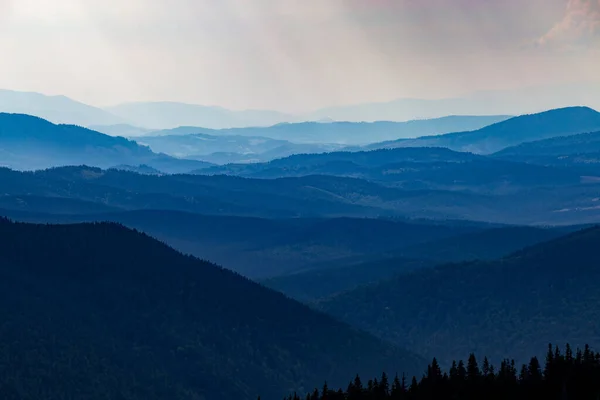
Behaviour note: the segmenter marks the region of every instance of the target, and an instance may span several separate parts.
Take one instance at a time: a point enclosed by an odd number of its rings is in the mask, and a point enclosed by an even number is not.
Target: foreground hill
[[[505,116],[450,116],[433,119],[415,120],[404,122],[390,122],[386,121],[370,122],[335,122],[325,123],[315,122],[283,123],[268,127],[256,127],[233,129],[213,130],[191,127],[182,127],[170,130],[156,132],[152,135],[180,135],[201,133],[216,136],[257,136],[290,141],[296,143],[335,143],[349,145],[363,145],[388,140],[403,138],[413,138],[421,136],[477,129],[507,119]]]
[[[411,147],[417,146],[422,147],[430,146],[437,147],[445,147],[458,151],[466,151],[481,154],[490,154],[501,150],[505,148],[527,142],[560,136],[564,136],[600,130],[600,113],[588,107],[567,107],[534,114],[515,117],[477,130],[453,133],[445,135],[423,137],[416,139],[391,142],[370,146],[378,148]]]
[[[274,398],[289,390],[306,390],[327,380],[341,384],[358,371],[376,375],[382,370],[416,372],[420,369],[420,359],[390,346],[217,266],[183,255],[149,237],[114,224],[89,224],[60,226],[17,224],[0,219],[0,317],[3,322],[0,343],[0,388],[28,399],[50,398],[207,399]]]
[[[319,307],[331,314],[393,342],[406,344],[425,355],[434,355],[445,362],[472,352],[497,359],[507,357],[523,360],[530,354],[538,354],[549,343],[570,343],[574,346],[581,346],[587,342],[594,346],[600,346],[600,339],[595,322],[600,316],[598,285],[600,281],[600,254],[597,250],[600,243],[600,228],[590,228],[561,238],[525,249],[498,261],[446,265],[402,275],[392,280],[346,292],[320,303]]]
[[[80,165],[85,164],[105,168],[121,164],[131,164],[135,165],[144,164],[165,172],[185,172],[198,168],[207,167],[208,163],[189,160],[181,160],[162,154],[153,153],[150,149],[121,137],[113,137],[81,127],[72,125],[56,125],[39,118],[21,114],[0,114],[0,165],[18,169],[30,170],[67,165]]]

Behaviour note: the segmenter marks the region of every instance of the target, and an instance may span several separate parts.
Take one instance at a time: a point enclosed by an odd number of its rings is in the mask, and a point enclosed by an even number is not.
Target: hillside
[[[535,114],[518,116],[474,131],[458,132],[445,135],[432,136],[415,139],[384,143],[380,147],[388,148],[401,147],[445,147],[458,151],[466,151],[481,154],[489,154],[497,152],[505,148],[528,142],[560,136],[565,136],[600,130],[600,113],[588,107],[568,107]]]
[[[7,113],[26,114],[42,118],[57,124],[73,124],[83,126],[87,126],[96,124],[105,125],[123,123],[122,119],[106,111],[71,99],[64,96],[47,96],[39,93],[29,92],[20,92],[0,89],[0,113]]]
[[[113,224],[90,224],[61,226],[18,224],[0,220],[0,317],[3,322],[0,346],[0,387],[11,388],[24,398],[58,398],[199,399],[277,398],[287,391],[302,390],[321,384],[323,378],[341,384],[358,371],[373,375],[382,370],[416,372],[421,366],[419,358],[384,344],[371,337],[212,264],[182,255],[149,237]]]
[[[165,210],[152,210],[116,211],[100,204],[74,200],[26,196],[0,196],[0,216],[6,216],[18,221],[41,223],[70,223],[108,221],[122,224],[130,228],[137,229],[161,240],[179,250],[197,257],[210,260],[251,278],[263,278],[282,275],[318,264],[333,265],[350,256],[380,258],[380,254],[394,251],[403,246],[408,246],[463,234],[484,229],[485,225],[475,224],[466,227],[458,222],[443,224],[379,220],[375,219],[333,218],[272,219],[232,216],[203,215]]]
[[[574,227],[560,227],[548,228],[517,226],[484,229],[483,231],[473,232],[406,247],[398,251],[399,255],[443,262],[456,262],[472,260],[491,260],[498,259],[520,249],[553,239],[577,229]]]
[[[468,153],[457,152],[443,148],[414,147],[355,152],[335,152],[319,154],[299,154],[265,163],[243,164],[232,164],[207,168],[193,172],[206,175],[226,174],[254,178],[267,178],[298,177],[312,175],[324,175],[359,178],[389,184],[408,189],[453,190],[468,190],[485,193],[499,189],[505,192],[524,187],[569,185],[579,183],[581,175],[576,171],[525,164],[489,158]]]
[[[398,246],[383,248],[380,252],[346,258],[329,262],[312,265],[310,269],[265,280],[262,283],[291,297],[303,301],[310,301],[331,296],[344,291],[350,290],[362,285],[370,284],[397,276],[408,271],[435,266],[440,263],[473,260],[492,260],[497,259],[528,246],[556,238],[575,229],[574,227],[554,228],[519,227],[483,229],[461,234],[456,234],[418,244],[413,244],[398,242]]]
[[[309,153],[321,153],[340,149],[342,145],[326,144],[297,144],[284,140],[277,140],[258,136],[226,135],[211,135],[199,133],[194,134],[147,136],[140,137],[134,139],[139,143],[150,147],[153,151],[168,154],[176,157],[194,159],[223,164],[235,162],[253,162],[268,161],[294,154]]]
[[[499,116],[450,116],[441,118],[395,122],[384,121],[370,122],[331,122],[327,123],[313,122],[282,123],[267,127],[251,127],[247,128],[214,130],[190,127],[182,127],[170,130],[156,132],[152,135],[183,135],[193,133],[201,133],[216,136],[257,136],[290,141],[294,143],[322,143],[329,144],[334,143],[348,145],[363,145],[386,140],[393,140],[401,138],[413,138],[421,136],[454,132],[461,130],[474,130],[504,120],[509,117]]]
[[[599,173],[600,169],[598,166],[600,162],[600,131],[567,136],[563,136],[542,140],[524,143],[517,146],[510,147],[493,154],[494,158],[543,165],[564,167],[578,170],[583,174],[594,175]]]
[[[95,203],[121,210],[168,210],[213,215],[232,215],[271,218],[326,217],[347,217],[374,218],[401,217],[409,219],[466,220],[508,224],[574,225],[597,221],[598,187],[594,181],[579,183],[579,175],[568,171],[557,172],[548,167],[546,175],[538,173],[541,167],[524,165],[529,173],[520,175],[516,185],[502,177],[502,169],[495,169],[498,179],[490,181],[485,178],[490,176],[485,169],[463,168],[465,179],[470,179],[469,186],[457,185],[447,173],[440,174],[446,180],[430,181],[408,180],[403,188],[400,184],[385,185],[361,179],[321,175],[276,179],[251,179],[232,176],[174,175],[144,175],[111,169],[105,170],[88,167],[67,167],[31,172],[21,172],[0,168],[0,181],[3,186],[2,197],[34,196],[71,199]]]
[[[135,165],[144,164],[166,172],[185,172],[198,168],[207,167],[208,163],[189,160],[181,160],[162,154],[156,154],[149,149],[125,138],[108,136],[82,127],[71,125],[56,125],[40,118],[22,114],[8,114],[0,113],[0,147],[5,155],[0,161],[0,166],[4,166],[17,169],[30,170],[67,165],[80,165],[85,164],[105,168],[121,164],[131,164]]]
[[[597,250],[600,240],[600,228],[591,228],[522,250],[498,261],[452,264],[405,274],[391,280],[338,295],[318,304],[320,309],[392,342],[401,343],[427,356],[434,356],[446,363],[472,351],[496,360],[507,357],[522,361],[527,354],[540,354],[548,343],[570,343],[574,346],[581,346],[587,342],[594,347],[600,345],[600,338],[594,323],[600,315],[597,286],[600,281],[600,254]]]

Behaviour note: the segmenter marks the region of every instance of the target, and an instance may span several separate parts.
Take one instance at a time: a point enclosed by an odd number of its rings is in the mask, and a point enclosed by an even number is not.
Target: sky
[[[66,95],[93,105],[106,106],[129,101],[176,101],[241,109],[272,109],[288,112],[303,112],[329,106],[384,101],[400,98],[440,98],[457,97],[474,91],[515,89],[532,86],[600,81],[600,0],[118,0],[0,0],[0,88]]]

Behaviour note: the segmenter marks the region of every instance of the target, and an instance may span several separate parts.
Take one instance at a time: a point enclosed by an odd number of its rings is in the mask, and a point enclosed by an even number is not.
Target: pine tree
[[[543,377],[540,364],[537,358],[538,357],[532,357],[528,367],[528,376],[531,382],[536,383],[541,382]]]
[[[467,364],[467,378],[469,381],[474,382],[478,381],[481,375],[476,358],[474,354],[470,354]]]
[[[383,398],[389,396],[389,381],[386,373],[384,371],[382,374],[381,380],[379,384],[379,392],[382,394]]]
[[[483,365],[482,368],[482,372],[485,377],[486,377],[489,375],[490,371],[490,365],[488,360],[487,357],[484,357]]]

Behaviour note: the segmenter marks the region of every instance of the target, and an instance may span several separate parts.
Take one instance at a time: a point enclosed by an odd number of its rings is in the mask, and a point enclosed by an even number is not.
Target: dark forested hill
[[[507,357],[523,360],[526,356],[537,353],[549,343],[600,344],[596,322],[600,316],[598,285],[600,281],[600,228],[591,228],[525,249],[498,261],[446,265],[405,274],[373,286],[365,287],[341,294],[320,303],[319,307],[331,314],[393,342],[406,344],[425,355],[434,355],[445,362],[471,352],[497,359]]]
[[[477,130],[452,133],[444,135],[434,136],[384,143],[380,145],[372,145],[371,148],[385,148],[423,146],[445,147],[459,151],[467,151],[482,154],[488,154],[496,152],[508,147],[527,142],[561,136],[571,135],[600,130],[600,113],[590,108],[584,107],[568,107],[535,114],[519,116],[487,126]]]
[[[29,170],[68,165],[90,165],[106,168],[121,164],[147,164],[159,170],[167,172],[186,172],[210,165],[199,161],[178,159],[162,154],[153,153],[149,148],[139,145],[135,142],[119,137],[113,137],[81,127],[72,125],[55,125],[43,119],[22,114],[10,114],[0,113],[0,165],[17,169]]]
[[[179,250],[217,263],[251,278],[263,278],[281,275],[317,264],[333,264],[350,256],[380,258],[381,254],[396,251],[400,248],[450,237],[484,229],[484,224],[465,226],[457,222],[442,224],[355,218],[331,218],[271,219],[235,216],[202,215],[168,210],[139,210],[115,212],[107,212],[95,203],[76,201],[58,201],[54,198],[21,196],[15,197],[0,197],[0,205],[10,209],[0,209],[0,216],[6,216],[18,221],[42,223],[69,223],[107,221],[119,223],[144,232],[165,242]],[[35,213],[27,210],[41,210]]]
[[[455,262],[471,260],[492,260],[500,258],[520,249],[556,238],[576,229],[575,227],[560,227],[548,228],[516,226],[512,227],[503,227],[468,233],[440,239],[431,242],[419,244],[398,250],[400,254],[406,257],[451,262]]]
[[[264,284],[302,301],[309,301],[326,297],[364,285],[387,279],[405,272],[433,266],[440,263],[473,260],[490,260],[497,259],[528,246],[556,238],[577,229],[575,227],[543,228],[517,226],[486,229],[478,229],[472,232],[452,235],[417,244],[399,243],[395,246],[382,247],[378,255],[371,253],[313,265],[310,269],[276,277],[263,281]]]
[[[93,399],[251,399],[261,395],[267,399],[278,399],[282,393],[292,390],[304,391],[327,380],[344,385],[347,377],[361,371],[367,374],[378,374],[381,370],[419,372],[420,359],[390,346],[217,266],[182,255],[149,237],[114,224],[48,225],[17,224],[0,219],[0,388],[4,398],[33,399],[47,398],[60,399],[82,398]]]

